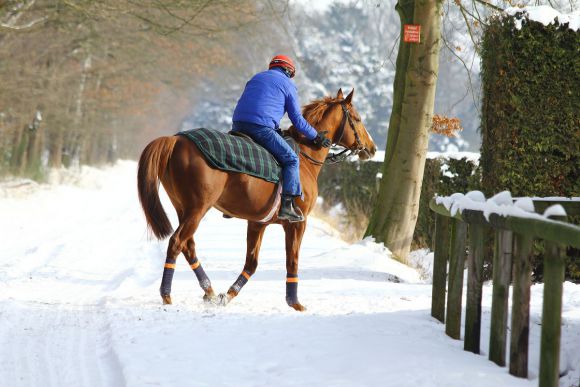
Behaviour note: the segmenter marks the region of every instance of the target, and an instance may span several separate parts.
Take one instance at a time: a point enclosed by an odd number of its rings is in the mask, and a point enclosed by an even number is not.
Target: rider
[[[304,118],[301,113],[295,84],[289,79],[295,76],[295,66],[289,57],[282,55],[276,55],[269,64],[269,70],[261,72],[253,76],[247,83],[234,111],[232,130],[241,132],[249,136],[256,142],[268,150],[276,159],[282,167],[282,202],[277,218],[296,222],[305,220],[302,214],[295,204],[294,198],[302,195],[299,173],[299,160],[298,156],[283,138],[279,126],[280,121],[284,114],[288,112],[288,117],[297,130],[317,146],[330,147],[331,141],[322,133],[318,133]]]

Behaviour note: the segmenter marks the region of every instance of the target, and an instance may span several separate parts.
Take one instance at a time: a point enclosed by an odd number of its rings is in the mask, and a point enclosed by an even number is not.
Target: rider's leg
[[[276,159],[280,164],[282,168],[283,187],[282,192],[282,202],[278,217],[280,219],[285,219],[291,221],[303,221],[304,217],[294,203],[294,198],[302,194],[299,175],[299,157],[283,138],[275,131],[271,128],[257,125],[245,124],[239,126],[233,125],[236,129],[250,136],[259,144],[269,151]]]

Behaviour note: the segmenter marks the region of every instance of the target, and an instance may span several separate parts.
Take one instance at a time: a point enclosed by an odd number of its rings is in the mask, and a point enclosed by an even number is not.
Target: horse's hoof
[[[218,306],[225,306],[230,302],[233,297],[232,298],[229,294],[221,293],[217,296],[216,302]]]
[[[216,296],[211,286],[209,288],[205,290],[205,295],[204,293],[203,300],[206,302],[213,302],[216,297]]]
[[[297,311],[304,312],[302,311],[306,311],[306,307],[305,307],[299,303],[296,303],[289,306],[291,307]]]
[[[216,303],[216,302],[218,298],[215,294],[206,294],[203,296],[203,300],[207,303]]]
[[[172,301],[170,295],[162,295],[161,298],[162,296],[163,304],[166,305],[171,305],[172,303]]]

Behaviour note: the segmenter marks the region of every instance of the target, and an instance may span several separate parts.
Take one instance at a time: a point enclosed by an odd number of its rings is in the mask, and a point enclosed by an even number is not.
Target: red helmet
[[[295,66],[292,60],[288,57],[284,55],[278,55],[273,58],[272,59],[269,65],[269,69],[271,69],[275,67],[281,67],[287,70],[291,79],[295,74]]]

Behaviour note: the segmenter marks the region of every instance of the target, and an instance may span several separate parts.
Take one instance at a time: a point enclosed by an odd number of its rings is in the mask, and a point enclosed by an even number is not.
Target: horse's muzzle
[[[370,149],[364,148],[364,149],[360,151],[358,155],[361,160],[368,160],[373,158],[376,152],[376,147],[374,146]]]

